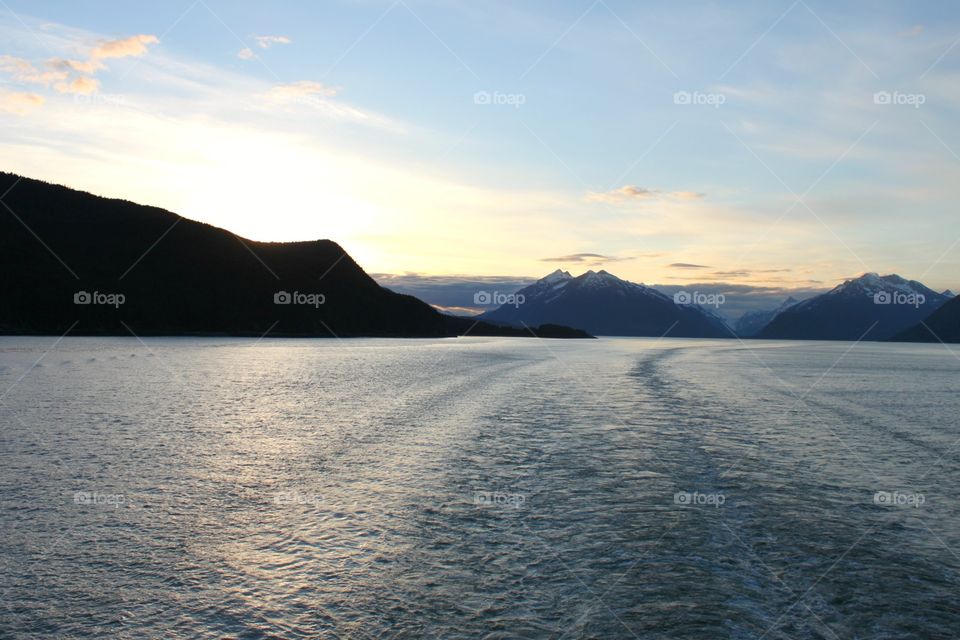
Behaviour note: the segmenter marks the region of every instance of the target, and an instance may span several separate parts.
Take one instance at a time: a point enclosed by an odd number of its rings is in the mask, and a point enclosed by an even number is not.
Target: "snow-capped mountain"
[[[796,304],[777,315],[756,336],[760,338],[784,339],[857,340],[885,340],[922,320],[944,304],[949,298],[928,288],[920,282],[905,279],[895,274],[880,276],[875,273],[867,273],[860,277],[846,281],[828,292]]]
[[[679,305],[671,298],[653,288],[623,280],[605,271],[589,271],[577,277],[563,271],[558,270],[515,293],[515,303],[506,304],[479,317],[483,320],[512,325],[560,324],[580,328],[594,335],[700,337],[731,337],[730,331],[720,318],[695,305]]]
[[[736,334],[741,337],[753,337],[783,311],[795,305],[798,301],[793,296],[789,297],[775,309],[768,309],[748,312],[743,314],[737,321],[734,328]]]

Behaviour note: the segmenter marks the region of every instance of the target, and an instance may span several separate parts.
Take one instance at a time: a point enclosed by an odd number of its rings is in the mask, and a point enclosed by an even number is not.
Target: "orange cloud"
[[[0,110],[21,115],[25,114],[32,109],[42,106],[45,101],[42,95],[26,93],[0,92]]]
[[[133,56],[138,57],[144,55],[148,50],[147,45],[159,43],[159,39],[153,35],[146,35],[142,34],[126,38],[109,41],[103,43],[91,51],[91,60],[96,60],[114,58],[120,58]]]
[[[77,60],[62,58],[51,58],[46,63],[48,70],[44,71],[39,70],[29,61],[7,55],[0,56],[0,71],[7,73],[17,82],[51,87],[59,93],[89,95],[99,90],[100,84],[92,75],[107,67],[100,60],[144,55],[148,50],[148,45],[159,43],[157,36],[140,34],[126,38],[103,42],[92,50],[87,60]],[[6,93],[4,99],[3,110],[23,113],[30,108],[43,105],[43,98],[34,94],[16,94]]]
[[[705,198],[705,194],[691,191],[684,191],[664,192],[660,190],[644,188],[634,185],[626,185],[619,188],[604,192],[589,192],[585,198],[589,201],[597,202],[616,203],[661,199],[690,200],[697,200]]]
[[[0,56],[0,70],[10,74],[16,82],[47,85],[66,80],[68,73],[62,70],[40,71],[32,64],[26,60],[7,55]]]
[[[52,67],[66,71],[73,71],[86,74],[92,74],[101,69],[106,67],[97,60],[84,61],[55,58],[47,62]]]
[[[61,93],[88,95],[97,91],[100,85],[99,81],[93,78],[85,76],[80,76],[69,82],[65,82],[57,83],[54,88]]]

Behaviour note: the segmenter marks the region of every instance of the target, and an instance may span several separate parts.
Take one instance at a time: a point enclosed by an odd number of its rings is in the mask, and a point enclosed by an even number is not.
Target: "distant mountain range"
[[[845,281],[830,291],[793,305],[777,314],[755,337],[767,339],[852,340],[886,340],[924,320],[950,299],[948,295],[935,292],[917,281],[907,280],[897,275],[880,276],[874,273],[868,273],[858,278]]]
[[[386,336],[530,335],[532,331],[541,337],[589,337],[581,331],[555,326],[516,329],[442,314],[420,300],[384,289],[368,276],[338,244],[329,240],[286,243],[253,242],[216,227],[189,220],[161,209],[93,195],[0,172],[0,189],[4,206],[0,210],[0,333],[74,335],[159,335]]]
[[[797,300],[791,296],[775,309],[761,310],[748,312],[742,315],[737,321],[734,326],[734,330],[737,335],[741,337],[753,337],[765,327],[779,314],[793,305],[797,304]]]
[[[654,288],[626,281],[604,271],[589,271],[575,278],[565,271],[559,270],[516,292],[510,302],[477,317],[486,321],[516,326],[533,325],[548,322],[580,327],[594,335],[695,337],[702,338],[752,338],[811,340],[888,340],[896,336],[902,340],[936,340],[919,322],[929,317],[941,329],[932,328],[945,341],[960,340],[960,329],[957,325],[960,308],[957,303],[944,306],[954,295],[949,291],[938,293],[916,281],[907,280],[895,274],[883,276],[871,273],[847,281],[830,291],[799,302],[791,297],[774,309],[749,312],[739,318],[733,329],[708,305],[684,292],[669,297]]]
[[[960,296],[953,298],[943,305],[923,321],[897,334],[893,339],[897,341],[926,342],[960,342]]]
[[[594,335],[623,336],[640,336],[703,337],[716,338],[731,337],[731,332],[722,319],[694,304],[677,304],[674,299],[653,288],[623,280],[605,271],[588,271],[576,278],[564,271],[558,270],[516,292],[514,300],[478,317],[482,320],[516,326],[554,323],[581,328]]]

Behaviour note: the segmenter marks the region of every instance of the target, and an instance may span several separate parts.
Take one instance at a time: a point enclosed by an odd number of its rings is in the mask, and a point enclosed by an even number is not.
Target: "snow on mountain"
[[[554,323],[581,328],[595,335],[676,336],[701,337],[729,337],[730,333],[722,319],[710,312],[694,305],[677,305],[672,298],[653,288],[621,279],[605,270],[597,271],[590,270],[576,277],[558,270],[514,294],[521,304],[504,305],[481,316],[484,320],[514,325]]]
[[[873,299],[876,295],[887,294],[895,294],[899,297],[921,296],[930,300],[935,300],[945,296],[930,289],[918,281],[908,280],[896,274],[881,276],[875,273],[867,273],[858,278],[847,280],[821,296],[817,296],[797,305],[798,309],[813,307],[823,302],[829,296],[838,296]]]
[[[796,304],[776,315],[756,336],[763,338],[783,339],[861,340],[884,340],[918,322],[944,304],[949,298],[930,289],[918,281],[908,280],[896,274],[881,276],[875,273],[867,273],[857,278],[847,280],[828,292]]]

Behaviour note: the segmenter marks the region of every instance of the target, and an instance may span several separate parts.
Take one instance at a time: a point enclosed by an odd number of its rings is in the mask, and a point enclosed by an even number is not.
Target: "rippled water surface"
[[[468,338],[452,340],[304,340],[0,338],[0,599],[0,637],[409,638],[953,638],[960,632],[959,359],[941,345],[911,345],[622,339],[579,341]]]

